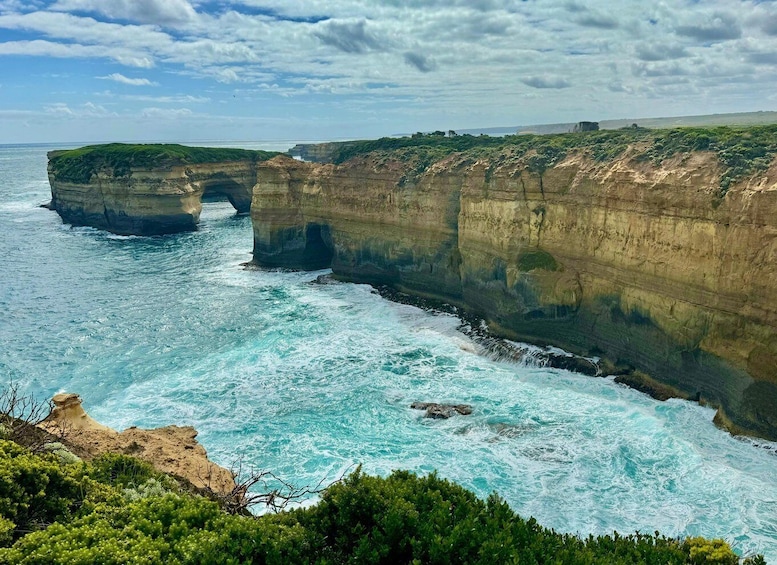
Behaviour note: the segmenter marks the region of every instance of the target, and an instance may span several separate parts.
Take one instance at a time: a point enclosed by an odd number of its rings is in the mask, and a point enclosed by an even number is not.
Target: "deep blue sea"
[[[609,380],[491,360],[472,352],[477,348],[457,328],[456,318],[386,301],[363,284],[310,284],[319,273],[269,272],[243,269],[252,248],[251,219],[236,216],[228,202],[205,204],[198,232],[162,237],[119,237],[99,230],[64,226],[57,214],[38,206],[49,200],[45,146],[0,146],[0,385],[12,380],[43,399],[61,391],[78,392],[92,417],[115,428],[193,425],[212,458],[221,464],[267,469],[300,487],[334,479],[359,463],[367,473],[384,475],[397,468],[426,473],[434,470],[485,497],[495,490],[517,511],[557,530],[582,534],[654,532],[675,536],[702,535],[727,539],[740,553],[761,552],[777,563],[777,445],[734,438],[712,425],[713,410],[675,399],[664,404]],[[469,403],[475,408],[472,416],[430,421],[408,406],[414,401]]]

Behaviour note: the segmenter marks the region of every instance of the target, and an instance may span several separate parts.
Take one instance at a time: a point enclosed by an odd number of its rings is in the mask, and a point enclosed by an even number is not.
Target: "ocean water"
[[[739,553],[763,552],[771,563],[777,561],[777,445],[734,438],[712,426],[713,410],[683,401],[658,402],[613,382],[556,370],[494,361],[474,353],[475,346],[457,330],[457,318],[385,301],[366,285],[312,283],[318,274],[244,270],[252,246],[250,217],[237,217],[228,202],[206,203],[198,232],[162,237],[119,237],[95,229],[64,226],[56,213],[38,207],[50,198],[46,169],[46,146],[0,146],[0,384],[17,381],[24,391],[46,398],[60,391],[78,392],[91,416],[115,428],[193,424],[211,457],[222,465],[267,470],[300,487],[333,480],[360,464],[367,473],[384,474],[399,468],[425,473],[435,470],[484,497],[495,490],[521,514],[560,531],[587,534],[660,531],[671,536],[701,535],[729,540]],[[430,421],[408,406],[415,401],[467,403],[475,407],[472,416]]]

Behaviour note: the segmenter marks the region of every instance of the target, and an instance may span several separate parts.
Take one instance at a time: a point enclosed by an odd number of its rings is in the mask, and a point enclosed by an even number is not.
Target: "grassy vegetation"
[[[638,147],[637,158],[659,165],[668,158],[697,151],[711,151],[717,155],[722,169],[719,192],[721,198],[733,183],[765,170],[777,152],[777,125],[745,127],[681,128],[658,130],[635,127],[579,133],[541,135],[516,135],[500,137],[461,135],[446,135],[442,132],[427,134],[420,133],[407,137],[348,142],[339,145],[331,157],[335,163],[342,163],[357,156],[375,152],[411,163],[412,171],[402,182],[417,180],[431,164],[454,153],[461,153],[467,158],[492,158],[492,168],[508,159],[521,161],[530,171],[541,174],[562,160],[572,151],[582,151],[598,163],[616,159],[631,145]],[[51,170],[59,180],[86,183],[96,171],[109,170],[116,176],[128,176],[133,168],[161,167],[179,164],[190,164],[242,160],[264,161],[279,153],[238,149],[191,147],[173,144],[115,144],[84,147],[55,154],[50,161]]]
[[[146,464],[124,455],[106,455],[90,463],[63,459],[51,454],[36,454],[10,441],[0,439],[0,564],[254,563],[279,564],[312,563],[328,564],[345,563],[430,563],[627,564],[635,563],[735,565],[740,561],[724,541],[699,538],[680,540],[653,534],[590,536],[584,539],[544,528],[533,519],[521,519],[496,494],[483,501],[463,488],[433,474],[425,477],[397,471],[387,478],[369,477],[358,471],[325,491],[320,502],[312,507],[258,517],[228,514],[215,502],[180,489],[171,478],[156,473]],[[765,563],[760,556],[744,561],[752,565]]]
[[[455,152],[474,157],[488,157],[498,161],[508,154],[514,159],[522,159],[529,170],[540,174],[562,160],[572,151],[582,151],[599,163],[616,159],[631,145],[637,144],[639,151],[636,158],[658,164],[678,154],[686,154],[696,151],[710,151],[716,153],[722,168],[720,184],[720,196],[724,195],[732,184],[751,175],[765,170],[777,152],[777,125],[747,127],[682,128],[659,130],[631,127],[618,130],[604,130],[589,132],[543,135],[516,135],[501,137],[461,135],[445,136],[442,131],[434,134],[415,134],[411,137],[387,138],[343,144],[333,155],[334,163],[341,163],[359,155],[375,152],[393,155],[405,160],[412,160],[419,169]]]
[[[175,144],[126,144],[115,143],[109,144],[88,146],[55,154],[50,160],[50,167],[57,179],[69,182],[88,183],[92,174],[104,170],[111,170],[115,176],[128,176],[133,168],[149,168],[176,165],[246,160],[253,161],[262,161],[273,157],[279,153],[245,149],[192,147]]]
[[[536,250],[520,253],[517,258],[517,265],[520,271],[526,272],[537,269],[539,270],[554,271],[558,270],[559,266],[554,257],[550,254],[541,250]]]

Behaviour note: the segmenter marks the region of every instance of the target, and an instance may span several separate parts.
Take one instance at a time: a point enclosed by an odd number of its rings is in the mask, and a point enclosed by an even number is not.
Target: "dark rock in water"
[[[547,366],[583,374],[589,376],[600,376],[601,372],[597,364],[590,359],[574,355],[562,355],[547,353]]]
[[[422,410],[426,411],[425,417],[435,419],[447,419],[457,414],[464,415],[470,415],[472,412],[472,406],[465,404],[443,404],[435,403],[413,402],[410,407],[414,409]]]
[[[503,438],[517,438],[534,431],[538,427],[528,424],[510,424],[501,422],[489,425],[489,426],[496,435]]]
[[[340,283],[333,277],[331,273],[320,275],[310,283],[313,284],[324,285],[335,284]]]
[[[679,398],[687,400],[693,400],[699,402],[701,399],[699,394],[694,396],[685,393],[667,384],[661,383],[638,371],[616,376],[614,380],[616,383],[623,384],[646,394],[659,401],[665,401],[671,398]]]

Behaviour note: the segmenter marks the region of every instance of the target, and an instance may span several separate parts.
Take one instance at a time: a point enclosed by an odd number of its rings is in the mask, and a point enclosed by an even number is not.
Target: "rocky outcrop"
[[[408,293],[446,301],[484,318],[493,332],[512,339],[562,347],[577,354],[601,358],[600,366],[607,372],[642,375],[681,394],[719,407],[717,421],[732,430],[777,439],[777,166],[731,187],[723,200],[719,197],[720,171],[716,155],[702,152],[677,156],[656,166],[634,157],[633,149],[608,162],[595,162],[576,152],[541,174],[529,171],[508,149],[489,159],[456,154],[427,167],[385,155],[358,157],[341,165],[304,163],[280,156],[259,165],[252,207],[255,262],[264,266],[312,269],[331,266],[336,277],[346,280],[388,285]]]
[[[446,404],[422,402],[413,402],[410,406],[411,409],[421,410],[425,411],[424,418],[437,419],[447,419],[456,415],[471,415],[473,410],[471,406],[466,404]]]
[[[158,167],[143,167],[117,171],[109,168],[94,171],[88,181],[74,182],[62,178],[51,168],[52,158],[62,152],[50,152],[49,157],[49,175],[52,197],[49,207],[58,212],[64,221],[76,225],[86,225],[125,235],[153,235],[195,230],[202,210],[202,199],[214,195],[224,195],[239,213],[248,213],[256,177],[256,164],[254,160],[193,164],[177,164]]]
[[[51,414],[40,426],[45,430],[63,437],[68,446],[78,455],[90,458],[106,452],[128,454],[149,462],[159,471],[187,481],[197,488],[205,488],[221,494],[233,492],[236,488],[233,474],[228,470],[213,463],[208,459],[206,451],[196,440],[197,431],[192,427],[169,426],[147,430],[134,427],[118,432],[95,421],[84,411],[79,395],[71,393],[60,393],[52,398],[53,408]]]

